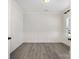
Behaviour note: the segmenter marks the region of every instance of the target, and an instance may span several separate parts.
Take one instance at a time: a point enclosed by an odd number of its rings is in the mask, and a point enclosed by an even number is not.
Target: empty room
[[[9,11],[8,28],[8,41],[9,49],[8,51],[9,59],[71,59],[70,56],[71,56],[70,51],[71,53],[71,11],[70,0],[8,0],[9,4]]]

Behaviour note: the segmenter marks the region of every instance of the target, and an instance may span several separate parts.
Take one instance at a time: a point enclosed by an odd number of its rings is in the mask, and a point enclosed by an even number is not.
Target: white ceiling
[[[50,0],[50,2],[46,4],[42,1],[44,0],[16,0],[19,5],[25,10],[23,11],[34,11],[32,12],[36,11],[34,12],[38,11],[37,12],[41,11],[50,12],[58,12],[58,13],[62,12],[68,8],[70,7],[70,0]]]

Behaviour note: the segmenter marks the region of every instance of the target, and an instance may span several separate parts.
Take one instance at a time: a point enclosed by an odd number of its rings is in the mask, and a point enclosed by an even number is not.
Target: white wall
[[[11,12],[11,0],[8,0],[8,17],[9,15],[8,20],[8,36],[11,36],[10,31],[11,33],[11,27],[10,29],[11,26],[11,22],[10,24],[11,20],[10,17],[11,19],[11,14],[10,16]],[[8,59],[10,59],[10,40],[8,40]]]
[[[9,26],[10,24],[9,29],[9,36],[13,37],[12,38],[10,41],[10,53],[16,49],[17,47],[23,43],[22,38],[23,40],[23,13],[20,7],[21,6],[17,6],[19,5],[14,1],[9,2],[11,3],[9,9],[10,9],[9,12]]]
[[[24,29],[23,27],[24,31],[23,29],[24,33],[24,39],[23,37],[25,43],[26,42],[61,42],[62,38],[62,34],[63,30],[62,32],[63,27],[62,24],[62,20],[63,20],[60,14],[52,14],[49,12],[26,12],[24,16],[23,25]]]

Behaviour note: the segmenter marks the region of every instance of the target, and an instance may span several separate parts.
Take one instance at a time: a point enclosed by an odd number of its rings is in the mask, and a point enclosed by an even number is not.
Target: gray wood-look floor
[[[11,53],[10,58],[11,59],[70,59],[70,48],[64,44],[62,43],[24,43],[14,51]]]

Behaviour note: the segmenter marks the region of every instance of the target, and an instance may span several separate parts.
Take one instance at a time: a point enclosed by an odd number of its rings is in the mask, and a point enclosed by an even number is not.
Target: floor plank
[[[70,55],[69,51],[70,53],[70,48],[64,44],[60,43],[24,43],[14,51],[11,53],[10,58],[11,59],[70,59]]]

